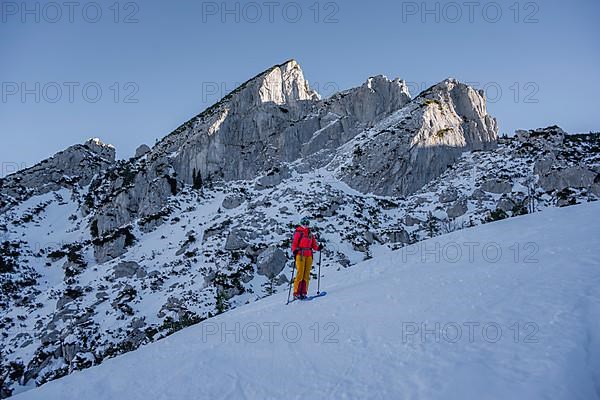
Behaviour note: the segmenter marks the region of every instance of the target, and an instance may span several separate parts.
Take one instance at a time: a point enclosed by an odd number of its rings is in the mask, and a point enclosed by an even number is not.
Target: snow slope
[[[466,229],[409,246],[397,251],[386,251],[354,267],[329,274],[321,286],[329,293],[325,297],[284,306],[286,294],[278,294],[236,309],[179,332],[163,340],[16,396],[15,399],[275,399],[280,398],[393,399],[506,399],[600,399],[600,201],[566,208],[554,209]]]

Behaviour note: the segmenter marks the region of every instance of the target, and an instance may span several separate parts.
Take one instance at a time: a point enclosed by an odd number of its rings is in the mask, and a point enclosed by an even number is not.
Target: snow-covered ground
[[[14,399],[281,399],[345,398],[418,399],[600,399],[600,201],[518,217],[444,235],[396,251],[382,250],[371,259],[352,268],[328,273],[321,287],[329,294],[309,302],[295,302],[286,306],[283,292],[225,313],[139,349],[19,395]]]

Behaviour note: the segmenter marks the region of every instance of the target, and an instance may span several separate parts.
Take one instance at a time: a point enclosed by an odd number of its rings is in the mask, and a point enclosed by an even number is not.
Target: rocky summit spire
[[[232,93],[230,97],[239,104],[247,106],[254,106],[266,103],[272,103],[278,105],[288,105],[292,107],[299,102],[306,101],[315,101],[321,99],[316,91],[311,90],[298,63],[294,59],[272,67],[242,85]]]
[[[310,89],[308,82],[305,80],[303,72],[298,63],[293,59],[271,69],[263,78],[260,82],[259,90],[260,100],[263,102],[273,102],[277,104],[288,104],[306,100],[319,100],[320,98],[316,92]]]

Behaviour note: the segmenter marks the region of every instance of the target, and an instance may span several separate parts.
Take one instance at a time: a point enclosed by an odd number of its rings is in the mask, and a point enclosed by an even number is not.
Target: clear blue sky
[[[424,10],[422,1],[294,1],[221,2],[146,0],[133,3],[112,1],[82,2],[72,6],[33,2],[3,2],[0,17],[0,79],[3,88],[0,103],[0,161],[3,175],[17,165],[28,166],[70,145],[95,136],[116,146],[120,158],[129,157],[141,142],[150,145],[242,82],[272,65],[293,57],[299,61],[308,80],[326,95],[333,91],[359,85],[372,75],[381,74],[410,81],[413,92],[451,76],[487,87],[490,113],[498,118],[501,133],[556,124],[571,132],[600,131],[597,95],[600,91],[600,0],[561,1],[557,0],[478,2],[427,2]],[[103,94],[95,104],[97,86]]]

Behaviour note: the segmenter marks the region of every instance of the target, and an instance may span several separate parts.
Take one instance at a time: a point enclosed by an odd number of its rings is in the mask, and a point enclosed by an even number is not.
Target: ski
[[[301,302],[306,301],[310,301],[316,299],[316,298],[325,296],[328,293],[324,291],[324,292],[310,296],[308,296],[304,299],[295,298],[289,301],[291,302],[287,303],[285,304],[287,305],[293,303],[297,301]]]
[[[310,301],[320,297],[326,296],[325,295],[328,293],[324,291],[317,294],[311,296],[307,296],[305,299],[301,299],[301,301]]]

